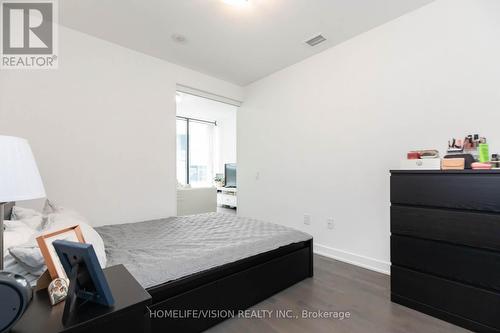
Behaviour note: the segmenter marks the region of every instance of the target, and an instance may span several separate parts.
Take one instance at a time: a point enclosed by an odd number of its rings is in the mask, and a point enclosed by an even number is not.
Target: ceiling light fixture
[[[224,3],[235,6],[242,6],[247,5],[249,1],[247,0],[222,0]]]

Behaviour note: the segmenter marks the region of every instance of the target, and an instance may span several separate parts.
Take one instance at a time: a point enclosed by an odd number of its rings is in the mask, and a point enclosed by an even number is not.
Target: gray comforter
[[[106,249],[108,266],[119,264],[124,264],[141,285],[146,288],[154,286],[189,275],[275,249],[286,245],[311,239],[311,235],[286,227],[230,214],[211,213],[205,214],[171,218],[138,223],[104,226],[95,229],[102,236]]]

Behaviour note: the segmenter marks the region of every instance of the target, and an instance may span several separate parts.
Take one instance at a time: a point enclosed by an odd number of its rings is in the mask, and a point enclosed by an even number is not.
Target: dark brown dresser
[[[500,332],[500,172],[496,170],[486,170],[482,171],[467,170],[463,171],[391,171],[391,293],[392,301],[477,332]]]

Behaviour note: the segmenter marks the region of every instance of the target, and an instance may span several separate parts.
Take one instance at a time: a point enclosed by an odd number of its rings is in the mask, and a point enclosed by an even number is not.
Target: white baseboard
[[[337,249],[323,245],[319,244],[314,244],[313,249],[314,253],[327,257],[351,264],[374,271],[388,275],[390,275],[390,263],[376,259],[352,253],[343,250]]]

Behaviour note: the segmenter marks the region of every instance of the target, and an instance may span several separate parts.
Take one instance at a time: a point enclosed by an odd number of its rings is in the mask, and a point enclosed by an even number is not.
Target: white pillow
[[[25,268],[10,255],[9,255],[5,258],[4,263],[4,268],[6,272],[9,272],[21,275],[23,276],[29,281],[30,285],[34,287],[38,278],[38,276],[33,275],[29,273]]]
[[[43,217],[43,214],[35,210],[27,208],[20,207],[18,206],[14,206],[12,210],[11,220],[20,220],[33,217],[36,216]]]
[[[53,213],[48,215],[46,225],[43,231],[44,234],[52,232],[72,226],[79,225],[86,243],[92,244],[102,269],[106,267],[107,260],[104,243],[100,235],[88,224],[86,220],[77,213],[69,210],[64,209],[59,213]]]
[[[44,204],[43,210],[43,214],[46,215],[53,213],[60,212],[61,208],[48,199],[47,199]]]
[[[52,232],[76,225],[80,225],[85,242],[93,245],[97,257],[102,268],[106,267],[107,260],[105,252],[104,242],[98,233],[89,225],[85,219],[76,212],[60,207],[56,206],[47,200],[44,212],[46,215],[44,224],[44,214],[38,212],[34,210],[15,206],[12,215],[17,221],[5,221],[4,242],[4,258],[14,258],[22,268],[37,276],[41,275],[46,269],[45,262],[40,250],[36,241],[36,237],[40,235]]]
[[[31,241],[27,243],[19,246],[9,248],[9,253],[17,262],[23,269],[36,276],[41,276],[46,269],[45,261],[42,254],[36,242]]]
[[[47,224],[42,232],[32,234],[24,243],[9,248],[10,255],[16,259],[23,268],[32,274],[38,276],[42,274],[46,268],[44,259],[37,242],[36,237],[40,235],[49,233],[77,225],[79,225],[86,243],[92,244],[101,267],[105,269],[107,261],[105,251],[104,242],[100,236],[91,226],[87,224],[83,218],[74,212],[67,211],[64,213],[55,213],[47,215]]]
[[[12,211],[12,215],[11,219],[18,221],[37,231],[41,231],[43,228],[44,217],[43,214],[32,209],[25,208],[14,206]]]
[[[8,253],[8,249],[11,247],[18,246],[22,244],[27,242],[31,237],[31,236],[35,234],[35,230],[22,223],[18,221],[13,221],[7,220],[3,222],[5,227],[4,234],[4,258]]]
[[[33,217],[26,218],[16,221],[17,223],[21,223],[34,230],[35,231],[41,231],[43,228],[43,217],[41,216],[31,216]]]
[[[29,227],[25,224],[18,221],[5,221],[4,240],[4,267],[6,271],[13,272],[21,272],[26,273],[27,270],[30,273],[35,273],[35,275],[41,275],[44,270],[44,262],[42,257],[42,271],[35,269],[30,269],[10,253],[12,249],[27,243],[31,242],[36,234],[35,230]]]

